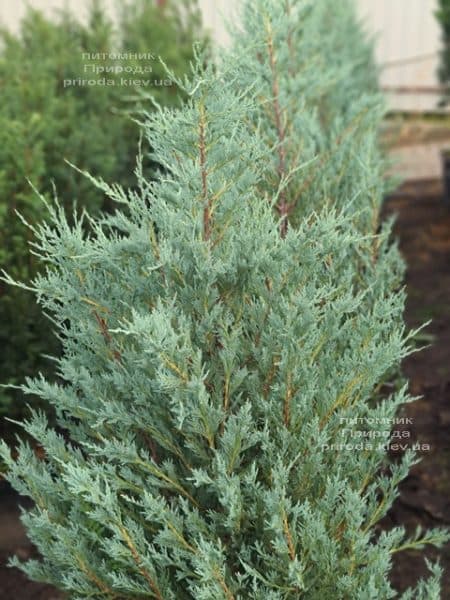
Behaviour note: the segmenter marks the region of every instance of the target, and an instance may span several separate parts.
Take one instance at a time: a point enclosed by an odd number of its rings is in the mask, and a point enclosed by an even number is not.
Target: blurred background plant
[[[170,85],[159,55],[177,76],[188,70],[194,40],[207,44],[196,0],[130,0],[120,7],[118,18],[114,23],[100,0],[92,0],[88,22],[82,23],[68,8],[49,18],[38,10],[29,7],[16,35],[3,28],[0,32],[0,267],[25,283],[35,276],[39,265],[29,251],[30,231],[16,218],[18,210],[29,223],[45,218],[45,208],[31,187],[29,181],[47,196],[53,194],[53,185],[63,206],[70,212],[75,202],[79,211],[85,207],[92,213],[109,208],[103,195],[77,171],[68,167],[65,159],[96,176],[128,186],[133,185],[133,172],[140,129],[131,117],[143,107],[142,87],[123,84],[123,79],[147,80],[145,87],[161,105],[175,105],[184,99],[174,83]],[[51,360],[43,355],[59,355],[59,343],[53,333],[51,324],[28,292],[0,283],[0,383],[20,384],[26,376],[41,372],[47,376],[53,372]],[[20,417],[24,409],[22,394],[14,389],[0,388],[0,416]],[[149,178],[156,166],[148,162],[144,164]],[[97,80],[96,84],[86,84],[87,80]]]
[[[441,27],[442,35],[440,57],[440,63],[438,73],[440,82],[444,87],[443,103],[448,104],[450,97],[450,0],[438,0],[438,9],[436,12],[436,16]]]

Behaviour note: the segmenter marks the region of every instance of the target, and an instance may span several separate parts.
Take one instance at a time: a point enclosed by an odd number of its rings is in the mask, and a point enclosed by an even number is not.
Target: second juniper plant
[[[324,0],[314,3],[303,0],[246,0],[242,5],[239,15],[240,28],[232,34],[232,51],[224,55],[225,70],[231,62],[237,75],[236,82],[239,87],[245,87],[252,80],[259,96],[254,108],[253,121],[271,151],[271,162],[265,176],[269,189],[273,190],[282,183],[277,209],[285,232],[289,222],[294,225],[305,216],[327,204],[349,212],[364,231],[375,233],[379,226],[379,212],[385,186],[383,175],[385,161],[379,150],[378,132],[384,108],[376,83],[376,70],[373,64],[371,49],[357,21],[352,3],[346,0],[339,3]]]

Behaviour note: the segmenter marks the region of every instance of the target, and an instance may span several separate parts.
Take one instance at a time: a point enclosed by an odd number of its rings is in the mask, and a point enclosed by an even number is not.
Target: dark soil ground
[[[30,558],[36,554],[26,537],[24,529],[20,522],[19,517],[20,512],[18,498],[4,482],[0,482],[0,600],[62,600],[62,596],[48,585],[42,585],[31,581],[17,569],[12,569],[5,565],[9,557],[15,554],[21,561]],[[22,500],[21,504],[26,507],[26,501]]]
[[[386,213],[398,213],[396,233],[400,240],[401,249],[408,264],[407,280],[408,298],[406,317],[409,326],[417,326],[431,319],[432,323],[426,330],[433,342],[431,347],[408,358],[404,364],[404,371],[410,380],[412,393],[423,398],[406,407],[406,415],[413,420],[413,425],[409,426],[413,439],[430,445],[431,451],[424,453],[422,462],[415,466],[401,487],[400,497],[384,521],[384,526],[403,525],[412,531],[417,526],[450,526],[450,206],[445,206],[442,200],[442,190],[439,182],[406,184],[386,202]],[[24,559],[36,553],[27,540],[19,520],[18,500],[4,483],[0,483],[0,600],[61,600],[62,596],[50,587],[30,582],[18,570],[5,567],[8,556],[15,554]],[[397,556],[393,573],[393,585],[400,591],[412,586],[418,578],[427,574],[423,557],[416,553],[404,553]],[[450,598],[450,545],[439,552],[428,553],[433,557],[439,556],[445,571],[442,598]]]
[[[432,321],[425,331],[429,339],[430,347],[407,358],[402,369],[410,381],[410,390],[413,395],[420,395],[421,399],[405,407],[405,415],[414,421],[409,427],[413,441],[430,445],[431,449],[422,454],[422,461],[414,467],[401,486],[401,494],[385,521],[385,526],[402,525],[412,532],[419,525],[426,527],[450,527],[450,205],[445,205],[442,199],[443,194],[440,182],[407,183],[386,202],[386,212],[397,214],[396,233],[400,241],[400,247],[408,266],[406,283],[408,295],[406,319],[409,326],[416,327],[427,321]],[[405,552],[397,555],[393,575],[393,584],[400,592],[409,587],[427,572],[421,553]],[[427,553],[430,558],[439,557],[444,570],[442,598],[450,598],[450,544],[440,551]]]

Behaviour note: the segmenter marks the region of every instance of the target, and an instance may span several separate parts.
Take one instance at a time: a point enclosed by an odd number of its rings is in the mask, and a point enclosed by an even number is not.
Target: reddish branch
[[[125,527],[121,526],[120,529],[124,539],[129,549],[138,569],[140,573],[146,580],[154,596],[159,600],[164,600],[164,599],[156,583],[153,579],[149,573],[144,567],[140,556],[135,546],[131,537]]]
[[[113,341],[108,328],[106,320],[99,316],[99,314],[94,309],[93,313],[99,325],[101,333],[105,341],[105,344],[109,347],[111,347]],[[111,348],[112,353],[114,358],[117,362],[121,363],[121,355],[119,351],[115,349]]]
[[[286,174],[286,157],[284,144],[285,140],[285,129],[282,123],[282,113],[279,100],[279,86],[277,72],[277,66],[273,43],[273,39],[271,29],[269,24],[267,43],[268,45],[269,59],[272,77],[272,84],[273,106],[275,118],[275,122],[278,139],[278,156],[279,160],[278,169],[278,173],[281,183]],[[289,207],[286,195],[286,189],[280,191],[280,196],[277,208],[281,217],[280,233],[282,237],[286,236],[288,224],[287,217],[288,217]]]
[[[152,459],[156,464],[159,464],[159,459],[157,451],[157,447],[155,442],[147,433],[143,432],[142,431],[143,437],[146,443],[150,450]]]
[[[291,376],[292,375],[288,374],[285,397],[284,402],[283,412],[284,424],[286,428],[290,428],[291,416],[291,404],[293,395],[293,391],[291,385]]]
[[[200,112],[199,135],[200,166],[202,185],[202,196],[204,205],[203,212],[203,236],[205,241],[209,240],[211,232],[211,200],[208,195],[207,173],[206,164],[206,149],[205,132],[206,128],[205,111],[203,105],[200,105]]]

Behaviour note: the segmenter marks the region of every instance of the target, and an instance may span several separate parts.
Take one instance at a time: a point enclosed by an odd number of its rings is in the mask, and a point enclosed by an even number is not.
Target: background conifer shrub
[[[348,0],[338,3],[327,0],[313,3],[302,0],[247,0],[240,5],[239,31],[230,26],[234,49],[224,57],[224,64],[233,63],[232,83],[239,91],[251,80],[258,100],[250,117],[254,129],[259,132],[270,153],[271,161],[264,178],[263,190],[280,189],[274,211],[280,220],[280,231],[283,236],[289,227],[295,227],[306,218],[310,219],[325,206],[332,206],[348,215],[357,228],[367,236],[366,252],[353,254],[354,285],[367,290],[366,300],[369,307],[377,296],[388,297],[392,290],[398,290],[403,284],[404,264],[396,244],[392,242],[392,221],[380,222],[380,212],[385,193],[393,184],[386,175],[387,159],[379,141],[379,134],[385,110],[384,100],[378,88],[378,75],[373,56],[373,45],[357,17],[354,3]],[[402,385],[400,373],[390,372],[385,376],[390,385]],[[400,323],[403,319],[403,306],[396,315]]]
[[[279,2],[272,0],[242,2],[240,23],[243,27],[234,34],[237,86],[241,86],[252,77],[259,95],[254,117],[255,126],[264,128],[267,144],[273,148],[272,169],[268,171],[268,189],[281,180],[284,184],[277,207],[280,217],[294,224],[325,203],[353,213],[363,230],[374,233],[378,231],[380,206],[388,183],[384,175],[386,164],[378,139],[379,129],[384,113],[384,101],[378,90],[376,69],[373,59],[373,49],[356,17],[353,3],[347,0],[337,3],[326,0],[316,3],[294,0]],[[247,61],[241,61],[242,45],[246,51]]]
[[[123,4],[119,25],[115,28],[100,2],[93,2],[89,22],[82,25],[71,12],[64,11],[51,21],[40,12],[29,8],[17,36],[2,29],[0,33],[0,266],[22,281],[31,281],[39,267],[35,256],[29,253],[30,235],[17,219],[16,209],[30,222],[40,221],[46,214],[26,179],[31,181],[47,196],[52,194],[52,184],[56,187],[60,201],[70,213],[75,201],[79,210],[86,206],[94,215],[99,209],[110,210],[108,200],[74,169],[67,168],[64,159],[107,179],[116,179],[131,186],[139,130],[128,114],[144,106],[138,88],[121,85],[121,78],[151,80],[150,90],[160,104],[176,106],[182,95],[175,85],[168,86],[159,84],[168,77],[157,57],[161,55],[178,76],[186,70],[192,57],[192,42],[203,38],[196,1],[177,2],[169,1],[160,6],[152,0],[134,0]],[[42,354],[59,354],[59,344],[51,331],[51,326],[29,293],[0,284],[0,344],[3,350],[0,360],[0,381],[19,384],[25,376],[41,371],[49,376],[54,368]],[[10,389],[0,391],[0,415],[18,416],[23,410],[22,394]],[[153,54],[154,59],[117,59],[107,55],[117,53]],[[99,80],[104,77],[117,85],[86,85],[76,80]],[[138,73],[100,71],[117,67],[138,68]],[[148,176],[152,176],[156,166],[146,160],[144,167]],[[140,72],[145,68],[151,68],[153,72]],[[76,82],[65,86],[64,81]]]

